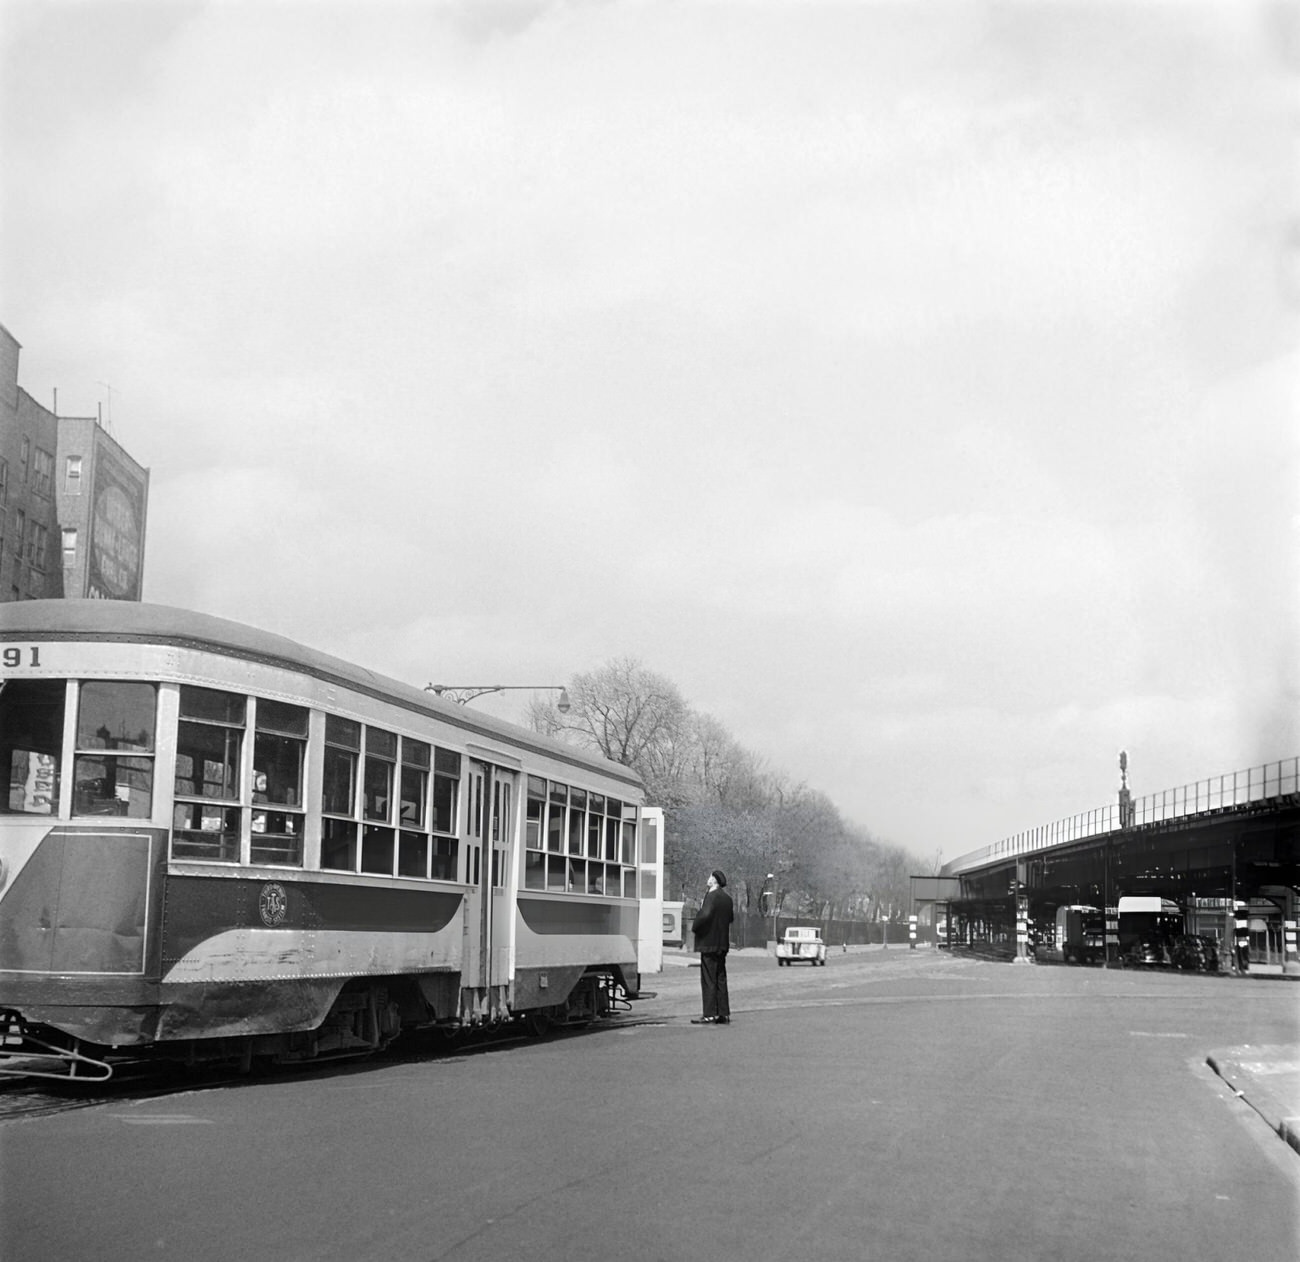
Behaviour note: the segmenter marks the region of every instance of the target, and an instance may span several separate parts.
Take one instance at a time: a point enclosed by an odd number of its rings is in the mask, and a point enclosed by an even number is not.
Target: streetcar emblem
[[[260,915],[265,925],[274,927],[284,922],[287,915],[287,895],[283,885],[273,882],[263,886],[260,893],[259,904]]]

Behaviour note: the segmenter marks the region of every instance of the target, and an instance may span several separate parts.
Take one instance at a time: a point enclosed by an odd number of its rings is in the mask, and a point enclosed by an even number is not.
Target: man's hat
[[[712,874],[719,887],[725,887],[727,883],[726,875],[719,869],[713,869]]]

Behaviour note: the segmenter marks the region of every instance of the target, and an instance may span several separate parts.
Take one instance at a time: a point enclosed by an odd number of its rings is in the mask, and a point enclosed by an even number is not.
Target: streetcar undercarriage
[[[193,1069],[225,1066],[246,1074],[258,1066],[286,1066],[364,1057],[382,1051],[400,1035],[436,1030],[452,1039],[474,1032],[518,1026],[539,1037],[556,1028],[585,1026],[632,1007],[620,970],[599,968],[583,971],[561,1002],[513,1010],[501,1007],[495,1017],[461,1014],[440,1017],[435,1008],[426,1002],[419,978],[404,977],[351,983],[342,989],[323,1021],[312,1030],[167,1040],[137,1045],[113,1047],[90,1043],[45,1024],[29,1022],[16,1010],[0,1010],[0,1077],[39,1078],[78,1083],[104,1083],[122,1066],[164,1061]]]

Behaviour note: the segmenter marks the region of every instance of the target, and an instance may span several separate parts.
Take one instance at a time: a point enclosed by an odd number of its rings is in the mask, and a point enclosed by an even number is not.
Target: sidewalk
[[[1254,1046],[1244,1045],[1211,1054],[1207,1059],[1209,1066],[1266,1121],[1269,1127],[1300,1153],[1300,1047],[1293,1045]]]
[[[842,946],[834,945],[828,946],[828,952],[833,955],[848,954],[857,954],[887,950],[894,951],[906,951],[910,948],[906,942],[885,944],[849,944],[846,953]],[[699,966],[699,957],[692,948],[664,946],[662,952],[664,966]],[[733,958],[773,958],[773,950],[769,945],[756,947],[732,948],[728,955]],[[922,949],[931,949],[927,943]]]

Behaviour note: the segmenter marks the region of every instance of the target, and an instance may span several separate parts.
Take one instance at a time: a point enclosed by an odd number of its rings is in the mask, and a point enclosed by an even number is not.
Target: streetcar
[[[643,786],[630,769],[261,630],[208,615],[133,601],[47,600],[0,605],[0,765],[7,775],[0,812],[0,1073],[103,1079],[123,1060],[155,1056],[192,1063],[294,1062],[374,1052],[406,1030],[588,1022],[625,1009],[660,953],[659,813],[645,810]]]

